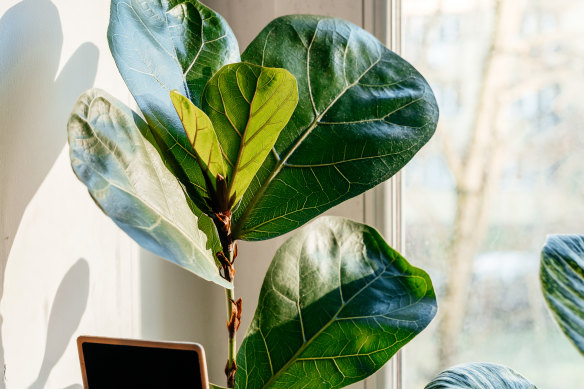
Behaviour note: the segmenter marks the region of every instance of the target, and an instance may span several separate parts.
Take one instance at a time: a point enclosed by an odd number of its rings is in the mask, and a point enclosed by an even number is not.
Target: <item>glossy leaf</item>
[[[242,55],[242,60],[260,65],[288,69],[298,81],[299,103],[290,121],[279,137],[273,153],[269,155],[244,197],[240,207],[234,216],[234,233],[236,237],[249,240],[267,239],[292,230],[331,207],[363,192],[386,180],[403,167],[434,133],[438,118],[438,109],[432,90],[422,76],[407,62],[386,48],[368,32],[346,21],[325,17],[293,15],[279,18],[270,23],[252,42]]]
[[[179,93],[175,90],[170,92],[171,99],[183,126],[193,150],[197,157],[202,170],[208,175],[209,181],[212,185],[215,185],[217,175],[226,176],[223,157],[217,136],[212,123],[208,116],[200,109],[193,104],[189,99]]]
[[[258,306],[249,329],[237,355],[236,388],[339,388],[363,379],[377,370],[403,346],[426,327],[436,313],[436,300],[430,277],[423,271],[414,267],[387,245],[377,231],[368,226],[339,217],[322,217],[297,233],[279,248],[270,266],[261,289]]]
[[[267,68],[245,63],[239,63],[225,66],[213,76],[206,86],[203,95],[202,107],[212,120],[217,132],[228,162],[227,173],[229,185],[229,197],[236,195],[236,202],[240,199],[273,147],[280,133],[289,120],[298,102],[298,92],[296,80],[286,69]]]
[[[146,139],[154,140],[146,123],[137,115],[117,100],[101,90],[90,90],[80,97],[74,108],[68,124],[70,155],[73,169],[78,178],[87,186],[90,194],[101,209],[123,230],[139,244],[150,251],[208,280],[227,287],[231,285],[219,275],[214,254],[221,250],[212,221],[189,203],[177,179],[168,171],[156,150]]]
[[[553,315],[562,330],[584,356],[584,235],[553,235],[548,237],[542,252],[540,275],[544,296]]]
[[[487,363],[468,363],[451,368],[441,373],[424,388],[427,389],[536,389],[536,387],[525,378],[511,369],[500,365]]]
[[[239,61],[239,50],[236,39],[226,21],[217,13],[195,0],[142,1],[138,0],[112,0],[108,38],[111,51],[120,72],[154,133],[157,147],[167,165],[186,187],[198,206],[205,209],[205,202],[201,199],[207,196],[204,177],[169,96],[169,92],[175,89],[198,105],[206,82],[224,65]]]

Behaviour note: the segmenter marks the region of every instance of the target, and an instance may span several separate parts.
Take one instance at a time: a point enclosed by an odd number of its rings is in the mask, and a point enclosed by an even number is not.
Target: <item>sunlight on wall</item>
[[[119,232],[116,226],[94,206],[83,185],[77,181],[70,168],[67,148],[63,148],[55,164],[24,213],[9,256],[5,274],[4,294],[0,307],[3,318],[3,340],[6,365],[6,382],[8,388],[60,388],[81,381],[74,339],[81,334],[101,334],[105,336],[139,336],[139,327],[136,300],[139,285],[136,276],[137,250],[131,240]]]
[[[74,176],[70,168],[66,140],[66,123],[74,102],[81,93],[96,83],[125,101],[131,100],[109,54],[106,33],[110,1],[99,1],[89,4],[64,0],[27,0],[21,1],[5,0],[0,3],[0,162],[0,336],[0,366],[5,365],[5,382],[0,379],[1,388],[78,388],[81,381],[74,340],[79,333],[139,336],[139,303],[136,263],[138,248],[93,204],[84,187]]]

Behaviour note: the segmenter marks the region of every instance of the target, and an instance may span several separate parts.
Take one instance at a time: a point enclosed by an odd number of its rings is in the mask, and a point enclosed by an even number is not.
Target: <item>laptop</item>
[[[82,336],[77,339],[84,389],[155,389],[171,389],[175,388],[188,389],[208,389],[208,378],[204,351],[201,345],[194,343],[161,342],[100,337]]]

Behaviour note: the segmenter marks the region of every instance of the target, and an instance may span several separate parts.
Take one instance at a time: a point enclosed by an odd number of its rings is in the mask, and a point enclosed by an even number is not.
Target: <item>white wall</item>
[[[204,345],[207,352],[211,381],[224,383],[223,369],[226,357],[226,337],[223,290],[141,250],[114,225],[92,202],[84,187],[74,176],[69,165],[65,128],[68,115],[77,96],[92,85],[102,88],[131,105],[132,101],[110,55],[106,39],[109,10],[109,0],[1,0],[0,5],[0,209],[0,365],[6,365],[6,389],[79,388],[80,377],[74,338],[80,334],[196,341]],[[363,2],[351,0],[208,0],[208,4],[224,14],[233,28],[243,49],[266,23],[278,15],[290,13],[329,13],[362,24]],[[275,250],[284,241],[283,237],[265,242],[240,244],[235,295],[244,299],[244,315],[239,340],[251,320],[264,273]],[[363,197],[359,197],[332,211],[361,221],[363,213]]]
[[[0,359],[5,368],[7,388],[62,388],[81,383],[74,339],[78,333],[97,333],[115,336],[140,336],[139,290],[137,261],[138,249],[95,206],[83,186],[74,176],[69,165],[66,143],[66,122],[75,100],[84,90],[96,84],[128,102],[129,96],[109,54],[106,37],[110,1],[23,0],[1,0],[0,5],[0,287],[2,317]]]

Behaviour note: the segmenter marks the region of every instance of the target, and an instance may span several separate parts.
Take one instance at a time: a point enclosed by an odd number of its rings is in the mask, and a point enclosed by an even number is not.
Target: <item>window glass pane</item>
[[[427,77],[437,96],[441,110],[441,118],[436,136],[406,169],[406,251],[409,259],[430,272],[439,296],[439,314],[429,328],[406,348],[406,389],[420,389],[442,369],[462,362],[483,361],[505,364],[523,374],[541,388],[580,387],[584,381],[584,360],[558,329],[548,313],[541,292],[538,275],[540,250],[548,233],[584,233],[584,103],[580,95],[584,81],[584,27],[584,3],[580,0],[404,0],[405,56]]]

